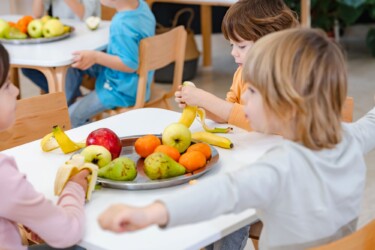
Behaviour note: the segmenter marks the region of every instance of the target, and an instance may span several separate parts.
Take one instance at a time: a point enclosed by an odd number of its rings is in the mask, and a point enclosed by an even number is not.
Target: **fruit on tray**
[[[204,131],[199,131],[201,132],[196,132],[192,133],[192,139],[196,141],[204,142],[212,145],[228,149],[233,148],[233,143],[227,138],[223,136],[219,136],[219,135]]]
[[[131,181],[135,179],[137,175],[137,171],[135,162],[131,159],[127,157],[120,157],[115,159],[105,166],[99,169],[98,176],[101,177],[108,179],[119,181]]]
[[[27,35],[26,34],[21,32],[18,28],[14,27],[10,27],[9,29],[5,31],[4,37],[7,39],[26,39],[27,37]]]
[[[159,146],[155,148],[154,152],[160,152],[164,153],[173,159],[173,160],[178,161],[180,157],[180,155],[179,151],[175,148],[171,146],[167,145],[159,145]]]
[[[86,140],[86,144],[87,146],[92,145],[99,145],[104,147],[109,150],[112,156],[112,160],[113,160],[119,157],[122,150],[122,144],[119,138],[116,134],[116,133],[111,130],[107,128],[100,128],[91,132],[88,136]]]
[[[134,146],[135,150],[137,153],[139,155],[143,158],[145,158],[149,155],[154,152],[154,151],[161,143],[160,139],[156,136],[151,134],[150,135],[146,135],[138,138],[135,142]]]
[[[61,166],[59,168],[56,175],[54,186],[54,191],[55,195],[60,195],[64,188],[67,182],[69,181],[70,177],[76,174],[80,171],[84,169],[88,169],[91,173],[88,177],[88,186],[86,194],[86,199],[90,201],[92,192],[95,188],[98,173],[98,169],[97,165],[90,163],[85,162],[83,156],[79,154],[76,154],[69,160]]]
[[[90,30],[96,30],[98,28],[101,21],[101,19],[99,17],[92,16],[88,17],[85,21],[85,22],[87,26]]]
[[[197,151],[201,152],[205,156],[206,160],[209,160],[211,158],[212,150],[211,152],[211,147],[206,143],[205,143],[199,142],[201,143],[196,143],[191,145],[186,151],[186,152]]]
[[[7,33],[10,28],[10,26],[8,22],[3,19],[0,19],[0,38],[1,38],[5,37],[5,33]]]
[[[190,146],[191,142],[191,133],[188,127],[183,124],[179,123],[172,123],[165,128],[162,134],[162,141],[163,145],[167,145],[171,146],[175,148],[181,153],[183,152]]]
[[[49,19],[43,26],[43,36],[47,38],[59,36],[63,34],[64,32],[64,26],[59,19]]]
[[[87,162],[95,164],[100,168],[104,167],[105,166],[111,162],[112,158],[111,154],[105,147],[98,145],[89,145],[82,150],[80,154],[84,156],[85,163],[86,162]]]
[[[27,27],[27,31],[30,37],[34,38],[38,38],[42,37],[43,33],[43,22],[39,19],[34,19],[36,20],[32,20]]]
[[[207,126],[205,122],[206,116],[205,110],[199,107],[195,106],[186,106],[183,110],[182,114],[178,122],[183,124],[189,128],[194,121],[198,114],[199,120],[200,122],[205,131],[215,133],[227,133],[231,131],[233,129],[230,127],[220,128],[214,127],[216,128],[211,128]],[[188,86],[195,87],[195,84],[189,81],[185,81],[182,86]]]
[[[21,32],[26,34],[27,32],[28,27],[29,23],[34,19],[32,18],[34,17],[26,15],[28,16],[24,16],[17,21],[16,26]]]
[[[191,151],[183,154],[181,156],[179,160],[179,163],[185,167],[187,171],[188,172],[192,172],[196,170],[205,166],[206,164],[206,158],[204,154],[202,152],[198,151]]]
[[[147,157],[144,162],[144,171],[147,176],[152,180],[160,179],[164,179],[179,176],[185,174],[186,170],[185,167],[180,164],[165,154],[161,152],[155,152]]]

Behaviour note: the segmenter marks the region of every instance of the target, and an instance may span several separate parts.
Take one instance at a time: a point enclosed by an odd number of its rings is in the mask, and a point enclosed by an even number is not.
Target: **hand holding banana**
[[[183,124],[189,128],[192,124],[197,116],[199,117],[199,120],[204,130],[204,131],[192,133],[192,139],[205,142],[212,145],[218,146],[224,148],[232,148],[233,144],[228,138],[214,134],[212,133],[227,133],[232,131],[232,127],[220,128],[214,127],[216,128],[211,128],[207,126],[205,122],[206,114],[204,109],[197,106],[191,106],[187,105],[183,110],[182,114],[178,122]],[[183,86],[190,86],[195,87],[194,83],[187,81],[183,82]]]

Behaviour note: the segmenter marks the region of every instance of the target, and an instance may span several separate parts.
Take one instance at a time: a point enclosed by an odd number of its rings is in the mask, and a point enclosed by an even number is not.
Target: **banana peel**
[[[42,138],[41,143],[41,147],[44,152],[48,152],[58,148],[60,147],[61,149],[65,154],[73,152],[82,148],[86,146],[85,142],[76,142],[72,141],[62,129],[58,126],[54,126],[53,128],[53,132],[48,134]]]
[[[197,106],[186,106],[183,110],[182,114],[178,122],[183,124],[189,128],[192,124],[197,116],[198,116],[200,122],[204,130],[208,132],[215,133],[227,133],[233,130],[233,128],[231,127],[219,128],[218,127],[210,128],[205,122],[206,117],[206,113],[204,109]],[[195,84],[189,81],[185,81],[182,86],[190,86],[195,87]]]
[[[86,194],[86,200],[90,201],[92,193],[95,189],[98,173],[98,166],[94,164],[85,162],[83,155],[76,154],[71,159],[66,162],[58,169],[55,180],[54,187],[54,192],[57,196],[61,194],[67,183],[71,177],[82,170],[87,169],[92,173],[87,177],[88,181],[88,186]]]
[[[216,134],[210,132],[204,131],[198,131],[200,132],[196,132],[192,133],[192,140],[203,142],[207,143],[214,146],[217,146],[222,148],[229,149],[233,148],[233,144],[230,139],[227,138],[223,136],[220,136]]]

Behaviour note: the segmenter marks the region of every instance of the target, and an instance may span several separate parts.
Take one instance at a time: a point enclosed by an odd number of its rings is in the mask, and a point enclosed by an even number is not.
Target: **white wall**
[[[12,3],[15,8],[15,13],[13,14],[31,15],[32,13],[31,7],[32,5],[32,0],[0,0],[0,15],[11,14],[11,1]]]

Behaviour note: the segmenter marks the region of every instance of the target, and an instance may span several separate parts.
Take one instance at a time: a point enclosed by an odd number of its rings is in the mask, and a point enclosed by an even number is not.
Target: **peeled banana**
[[[203,142],[216,146],[228,149],[233,148],[233,143],[228,138],[215,134],[205,131],[199,131],[201,132],[196,132],[192,133],[192,139],[196,141],[200,141]]]
[[[86,200],[90,200],[92,192],[95,188],[98,172],[98,166],[94,164],[85,162],[84,156],[80,155],[81,154],[76,154],[69,160],[58,169],[55,180],[54,187],[54,191],[55,195],[60,195],[64,188],[67,182],[69,181],[70,177],[76,174],[80,171],[84,169],[88,169],[91,173],[88,177],[88,186],[86,194]]]
[[[60,127],[56,125],[56,126],[53,127],[53,136],[61,149],[65,154],[73,152],[82,148],[85,147],[85,143],[77,143],[71,140],[67,135]]]
[[[183,110],[182,114],[178,122],[183,124],[189,128],[194,121],[198,114],[199,120],[201,124],[205,131],[213,133],[227,133],[231,131],[232,129],[231,127],[221,128],[216,128],[218,127],[212,128],[208,127],[205,122],[206,116],[205,110],[204,109],[197,106],[186,106]],[[189,81],[185,81],[182,86],[191,86],[195,87],[195,84]]]

